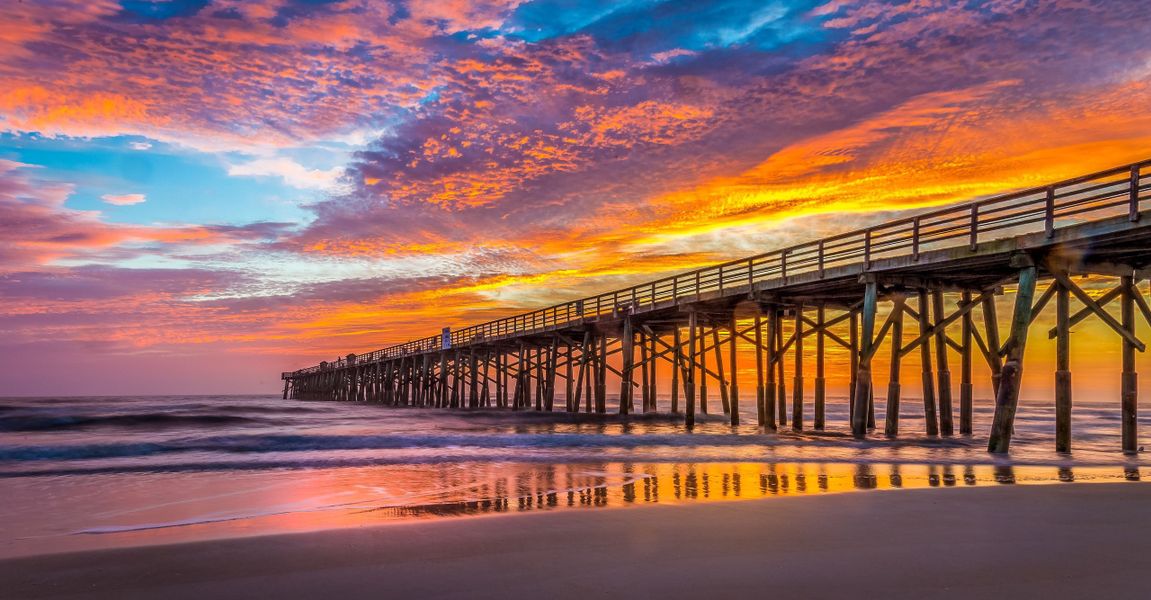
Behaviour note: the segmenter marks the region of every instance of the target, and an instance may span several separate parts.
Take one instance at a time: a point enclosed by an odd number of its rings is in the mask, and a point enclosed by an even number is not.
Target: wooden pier
[[[568,413],[656,412],[659,384],[670,381],[670,409],[693,427],[699,414],[722,411],[734,426],[740,424],[743,391],[738,387],[739,354],[754,350],[756,419],[765,431],[827,427],[827,348],[839,345],[850,357],[850,381],[846,390],[852,433],[862,437],[875,428],[875,402],[887,400],[883,435],[899,435],[901,359],[918,351],[922,372],[923,414],[928,435],[973,434],[973,363],[986,362],[995,394],[995,418],[987,440],[990,452],[1009,451],[1028,335],[1039,314],[1053,304],[1057,357],[1054,381],[1058,451],[1071,450],[1070,329],[1085,318],[1099,319],[1113,331],[1121,351],[1122,451],[1136,453],[1137,379],[1134,354],[1146,348],[1136,335],[1136,316],[1151,324],[1151,309],[1138,284],[1151,275],[1151,217],[1151,160],[1026,190],[931,211],[870,227],[484,323],[283,374],[285,398],[371,402],[392,405],[463,409],[557,410],[557,398]],[[876,395],[873,360],[882,349],[889,356],[886,395]],[[1115,282],[1102,296],[1086,292],[1073,278],[1086,275]],[[994,297],[1014,289],[1014,309],[1002,330]],[[814,396],[813,415],[804,414],[808,389]],[[1106,310],[1112,302],[1119,304],[1118,318]]]

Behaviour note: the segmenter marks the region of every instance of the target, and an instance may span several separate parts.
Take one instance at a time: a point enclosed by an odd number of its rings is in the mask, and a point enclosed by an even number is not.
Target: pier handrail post
[[[974,203],[971,207],[970,222],[970,238],[969,243],[970,250],[975,251],[978,245],[979,205]]]
[[[1055,200],[1055,186],[1048,186],[1046,189],[1044,225],[1045,227],[1045,234],[1048,239],[1054,237]]]
[[[825,253],[824,249],[825,241],[821,238],[818,243],[818,275],[821,280],[825,275]]]
[[[913,221],[912,236],[912,260],[917,262],[919,259],[920,236],[921,222],[920,217],[916,216]]]
[[[1130,173],[1129,212],[1129,222],[1137,222],[1139,219],[1139,203],[1140,181],[1140,165],[1136,164],[1131,166]]]

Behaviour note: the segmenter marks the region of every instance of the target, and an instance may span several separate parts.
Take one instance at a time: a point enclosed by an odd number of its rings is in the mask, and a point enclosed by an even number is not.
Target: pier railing
[[[790,276],[817,273],[821,276],[827,269],[855,264],[867,270],[876,259],[910,255],[915,261],[922,252],[967,245],[974,249],[981,242],[1005,236],[1042,231],[1050,238],[1059,227],[1126,214],[1133,221],[1138,219],[1141,202],[1147,200],[1151,186],[1151,173],[1144,172],[1151,164],[1151,159],[1051,184],[934,210],[865,228],[596,295],[452,331],[447,337],[452,348],[568,327],[585,319],[652,308],[657,305],[695,299],[714,292],[722,295],[724,290],[759,285],[766,288],[786,285]],[[373,362],[445,349],[444,335],[435,335],[355,356],[354,363]],[[282,374],[285,378],[321,371],[322,365]],[[347,358],[324,364],[330,369],[347,366]]]

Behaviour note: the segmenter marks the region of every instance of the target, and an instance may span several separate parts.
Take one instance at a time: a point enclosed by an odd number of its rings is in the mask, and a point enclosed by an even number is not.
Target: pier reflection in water
[[[1151,466],[1026,466],[898,463],[640,462],[616,461],[557,463],[493,461],[383,465],[329,469],[237,471],[224,478],[198,471],[146,474],[147,485],[125,485],[142,477],[136,473],[73,477],[74,494],[49,496],[42,491],[53,479],[40,477],[0,478],[0,491],[7,504],[12,554],[34,554],[47,548],[76,550],[328,529],[437,518],[609,508],[619,509],[851,493],[908,493],[901,490],[922,488],[929,494],[957,487],[1105,482],[1142,482],[1151,476]],[[22,518],[18,515],[54,514],[54,519]],[[762,510],[775,510],[769,499]]]
[[[600,507],[623,507],[646,504],[670,504],[730,501],[773,497],[827,494],[871,490],[1091,482],[1141,481],[1142,475],[1137,467],[1056,467],[1050,466],[800,463],[778,464],[738,463],[611,463],[594,465],[518,465],[514,475],[500,475],[485,467],[466,474],[454,469],[440,474],[440,489],[453,490],[450,495],[469,496],[419,504],[379,507],[367,511],[376,518],[394,519]]]

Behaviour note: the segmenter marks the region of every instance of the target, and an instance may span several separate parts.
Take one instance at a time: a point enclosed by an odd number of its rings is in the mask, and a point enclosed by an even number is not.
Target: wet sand
[[[1147,598],[1151,594],[1151,486],[1142,482],[886,491],[707,504],[659,505],[636,508],[521,514],[420,521],[342,530],[31,557],[0,561],[0,596],[7,598],[519,598],[723,598],[727,597],[858,598]]]

